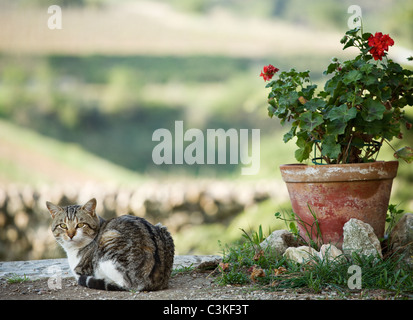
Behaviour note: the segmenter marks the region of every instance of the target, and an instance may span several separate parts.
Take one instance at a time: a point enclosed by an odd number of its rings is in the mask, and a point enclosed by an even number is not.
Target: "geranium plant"
[[[384,142],[388,143],[394,138],[402,139],[402,125],[409,129],[413,126],[404,116],[406,106],[413,106],[413,71],[405,69],[387,57],[388,48],[395,44],[389,35],[378,33],[364,33],[358,28],[347,31],[341,42],[345,49],[352,47],[358,48],[360,53],[353,59],[341,62],[334,57],[323,75],[329,75],[323,90],[317,92],[317,86],[310,81],[310,71],[299,72],[294,69],[278,73],[279,69],[271,65],[265,66],[260,75],[266,81],[271,81],[265,86],[271,89],[268,98],[268,112],[270,117],[278,117],[283,125],[287,123],[291,125],[290,129],[282,139],[287,142],[296,137],[296,144],[298,148],[295,153],[296,159],[301,162],[309,158],[314,148],[319,156],[313,159],[314,163],[336,164],[343,163],[357,163],[375,161]],[[395,157],[404,159],[409,162],[413,161],[413,149],[406,147],[395,151]],[[277,78],[272,79],[277,73]]]

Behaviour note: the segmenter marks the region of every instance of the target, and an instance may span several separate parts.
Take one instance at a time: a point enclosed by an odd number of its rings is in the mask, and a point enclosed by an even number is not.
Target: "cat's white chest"
[[[72,272],[76,279],[77,281],[79,277],[77,274],[76,274],[74,270],[78,264],[80,260],[80,257],[78,257],[78,252],[80,252],[76,249],[69,248],[65,248],[65,249],[67,256],[69,265]]]

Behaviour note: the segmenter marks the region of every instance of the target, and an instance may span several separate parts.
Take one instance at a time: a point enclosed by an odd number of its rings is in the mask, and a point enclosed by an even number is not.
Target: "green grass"
[[[305,288],[315,293],[319,293],[324,290],[335,290],[340,296],[345,296],[351,292],[348,284],[353,273],[349,271],[351,266],[359,266],[361,271],[361,290],[368,289],[382,289],[388,291],[388,294],[395,297],[413,292],[413,279],[411,271],[402,261],[403,256],[393,255],[382,260],[374,256],[361,256],[355,253],[350,255],[344,254],[332,261],[324,260],[318,257],[314,257],[306,264],[298,264],[272,252],[270,247],[258,254],[261,249],[253,239],[262,232],[258,231],[253,232],[245,241],[240,241],[236,244],[221,246],[223,255],[223,263],[229,266],[218,275],[217,282],[221,285],[238,285],[255,284],[257,289],[262,289],[270,291],[299,288]],[[251,268],[264,270],[265,275],[251,279]],[[283,273],[276,275],[274,269],[285,268]]]
[[[26,152],[27,156],[33,157],[35,154],[50,160],[63,168],[61,169],[70,168],[77,171],[80,175],[84,174],[87,177],[93,178],[97,181],[115,182],[125,184],[130,183],[135,183],[143,179],[141,176],[124,168],[115,165],[94,155],[76,144],[68,144],[42,135],[30,130],[12,124],[0,119],[0,130],[2,133],[0,137],[0,141],[6,142],[16,148],[20,148]],[[32,183],[32,184],[48,182],[62,182],[53,180],[50,176],[45,182],[45,176],[36,171],[36,167],[41,167],[42,163],[37,164],[32,162],[29,167],[22,166],[12,158],[8,159],[5,158],[0,160],[0,176],[3,180],[17,182]]]
[[[173,269],[171,275],[171,277],[173,277],[178,274],[184,273],[188,273],[193,271],[195,268],[192,263],[190,266],[185,266],[178,268]]]
[[[7,283],[11,284],[16,283],[20,283],[30,281],[30,279],[25,275],[21,276],[16,274],[14,274],[10,276],[12,277],[7,278]]]

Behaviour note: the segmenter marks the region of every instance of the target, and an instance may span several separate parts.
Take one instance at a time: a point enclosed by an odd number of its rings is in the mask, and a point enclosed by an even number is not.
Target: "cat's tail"
[[[82,275],[79,276],[78,283],[79,285],[93,289],[103,290],[110,291],[125,291],[125,289],[117,285],[112,283],[108,283],[108,282],[102,279],[99,279],[92,276]]]

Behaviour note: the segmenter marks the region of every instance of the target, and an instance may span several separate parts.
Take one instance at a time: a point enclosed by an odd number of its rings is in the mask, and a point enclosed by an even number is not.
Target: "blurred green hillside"
[[[53,2],[44,0],[30,1],[4,1],[4,14],[10,28],[3,32],[3,52],[0,56],[0,117],[44,135],[64,142],[77,144],[81,148],[124,168],[144,174],[201,175],[229,176],[240,175],[237,165],[216,165],[211,169],[201,165],[155,166],[152,160],[152,150],[156,144],[151,138],[155,129],[166,128],[173,132],[174,120],[184,120],[185,130],[194,127],[204,130],[211,128],[260,129],[264,155],[273,158],[279,156],[268,150],[268,145],[278,145],[282,142],[273,138],[281,128],[277,123],[267,118],[264,83],[258,75],[264,64],[271,63],[284,70],[292,67],[311,70],[314,82],[323,81],[322,72],[333,55],[342,56],[338,36],[329,50],[318,51],[313,49],[330,37],[346,30],[348,1],[311,1],[262,1],[250,2],[240,1],[116,1],[53,1],[63,7],[64,26],[62,30],[45,30],[19,35],[22,29],[37,26],[41,8],[45,8]],[[168,14],[162,17],[163,24],[145,25],[156,41],[167,41],[162,27],[193,26],[202,36],[216,38],[216,42],[209,46],[218,46],[228,40],[225,36],[240,36],[232,32],[235,25],[250,30],[242,22],[247,21],[259,33],[245,35],[245,46],[254,45],[254,38],[260,36],[259,30],[274,30],[274,39],[297,28],[297,35],[304,32],[316,34],[319,42],[304,47],[302,51],[283,51],[284,43],[280,41],[269,53],[251,52],[233,54],[230,48],[220,54],[212,54],[206,50],[204,54],[189,54],[184,47],[179,55],[165,48],[163,52],[154,54],[125,54],[121,47],[118,54],[107,54],[99,41],[93,51],[85,55],[82,48],[82,39],[89,40],[90,36],[103,36],[96,31],[105,25],[109,16],[118,21],[119,12],[131,15],[134,9],[138,17],[153,14],[154,9]],[[362,6],[366,26],[375,25],[378,17],[393,15],[383,23],[393,29],[392,23],[402,15],[399,8],[407,6],[404,1],[392,1],[400,6],[389,6],[390,1],[364,1]],[[70,40],[69,32],[77,18],[72,15],[81,12],[85,16],[90,15],[96,19],[81,22],[87,29],[76,34],[80,41],[76,51],[63,41],[58,48],[50,49],[51,44],[56,44],[56,39],[39,38],[43,35],[58,34]],[[196,33],[189,35],[187,30],[177,29],[174,35],[176,42],[185,41],[189,47],[198,47],[192,41],[198,37]],[[122,34],[122,39],[107,39],[113,51],[122,46],[125,30],[120,26],[117,34]],[[26,42],[37,42],[44,52],[30,53],[30,48],[19,47]],[[204,28],[209,22],[214,23],[222,38],[215,34],[204,34]],[[128,30],[131,43],[136,36],[139,43],[140,30]],[[18,19],[30,12],[32,19],[24,23]],[[409,36],[405,31],[401,33],[400,42],[408,42]],[[224,25],[217,15],[229,17]],[[294,161],[293,157],[282,156],[282,161]],[[264,172],[268,159],[262,159]],[[327,25],[331,30],[320,33]],[[12,28],[19,22],[20,28]],[[126,18],[124,28],[129,26]],[[287,47],[291,45],[291,41],[286,41]],[[229,47],[238,45],[230,42]]]
[[[280,164],[294,162],[294,143],[285,145],[281,138],[285,129],[267,116],[265,84],[259,74],[263,65],[270,63],[281,69],[309,69],[314,82],[320,85],[326,80],[322,73],[334,55],[343,59],[348,52],[343,52],[339,40],[345,32],[350,14],[346,11],[350,5],[359,5],[362,9],[365,31],[390,33],[396,44],[390,50],[390,57],[406,64],[405,56],[413,51],[413,2],[401,0],[328,1],[280,0],[167,0],[147,1],[99,0],[2,0],[0,9],[0,183],[59,184],[67,178],[67,182],[92,180],[115,183],[133,183],[143,179],[202,177],[221,179],[243,179],[280,178],[278,168]],[[162,127],[174,132],[174,122],[184,120],[184,129],[255,129],[261,129],[260,174],[250,177],[240,175],[240,165],[154,165],[151,152],[158,142],[152,140],[153,132]],[[413,181],[413,169],[402,163],[392,202],[402,202],[402,208],[413,210],[413,199],[410,192]],[[62,9],[62,30],[50,30],[47,26],[49,5],[60,5]],[[395,148],[408,144],[413,146],[413,132],[406,132],[403,143],[395,142]],[[379,157],[384,160],[391,160],[393,152],[387,145]],[[264,203],[261,209],[271,211],[269,203]],[[252,228],[263,222],[251,219]],[[408,115],[413,122],[413,112],[409,111]]]

